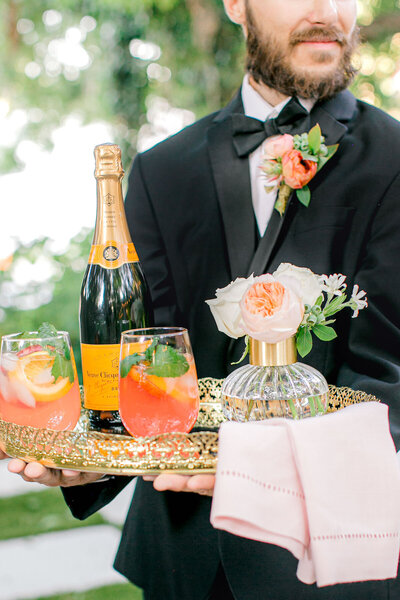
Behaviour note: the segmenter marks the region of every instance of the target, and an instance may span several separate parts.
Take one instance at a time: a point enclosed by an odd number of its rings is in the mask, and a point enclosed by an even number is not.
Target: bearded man
[[[242,27],[247,41],[247,71],[241,88],[228,107],[205,118],[147,152],[137,156],[132,169],[126,208],[133,237],[150,286],[157,325],[186,325],[190,333],[199,376],[225,377],[241,349],[218,331],[205,301],[235,278],[272,271],[282,262],[308,267],[317,273],[345,273],[350,290],[355,280],[368,293],[369,307],[358,319],[340,318],[337,323],[338,339],[329,344],[316,343],[306,361],[324,373],[329,382],[370,392],[389,404],[392,436],[399,443],[400,361],[400,289],[397,264],[400,250],[400,125],[384,113],[355,99],[346,89],[355,74],[350,59],[357,43],[356,0],[223,0],[229,18]],[[145,590],[145,600],[374,600],[400,598],[400,588],[396,580],[349,584],[323,588],[303,584],[296,579],[296,560],[284,549],[216,531],[210,526],[210,507],[213,476],[182,477],[162,475],[149,482],[139,478],[116,561],[116,569]],[[337,152],[310,183],[311,203],[307,208],[292,197],[282,218],[273,208],[276,195],[265,191],[263,180],[258,176],[262,142],[273,133],[304,133],[318,122],[328,144],[340,144]],[[93,483],[97,475],[50,471],[39,465],[12,461],[10,469],[30,480],[63,487],[66,499],[77,518],[84,518],[111,500],[130,480],[124,477]]]

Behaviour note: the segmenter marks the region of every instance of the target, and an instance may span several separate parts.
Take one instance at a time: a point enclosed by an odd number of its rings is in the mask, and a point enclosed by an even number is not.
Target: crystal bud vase
[[[223,384],[221,393],[222,409],[225,416],[230,420],[242,422],[262,420],[274,417],[281,417],[297,419],[323,414],[327,411],[328,395],[328,386],[327,382],[321,373],[312,367],[297,361],[297,355],[295,337],[290,338],[275,344],[270,344],[250,338],[250,364],[238,368],[227,377]]]

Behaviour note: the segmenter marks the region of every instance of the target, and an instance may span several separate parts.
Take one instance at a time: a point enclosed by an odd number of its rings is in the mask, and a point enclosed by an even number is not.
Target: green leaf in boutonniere
[[[334,155],[337,150],[339,146],[339,144],[335,144],[337,145],[332,145],[327,147],[327,154],[324,156],[320,156],[318,162],[318,167],[317,172],[323,167],[330,158]]]
[[[302,151],[301,153],[303,160],[308,160],[313,162],[317,162],[318,164],[318,157],[312,154],[305,152]]]
[[[311,154],[315,155],[319,152],[321,145],[321,130],[319,124],[317,124],[309,131],[308,136],[308,144]]]
[[[168,345],[158,345],[155,351],[152,365],[146,369],[146,373],[160,377],[178,377],[184,375],[189,369],[189,365],[187,359],[182,353]]]
[[[296,190],[296,194],[298,199],[304,206],[308,207],[309,204],[311,199],[311,195],[309,187],[307,185],[302,188]]]

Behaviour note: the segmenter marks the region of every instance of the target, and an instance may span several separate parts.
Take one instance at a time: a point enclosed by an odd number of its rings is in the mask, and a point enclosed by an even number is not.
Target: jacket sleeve
[[[81,486],[77,486],[61,488],[64,498],[71,512],[75,518],[82,520],[87,518],[105,506],[115,498],[126,486],[133,478],[125,476],[113,476],[108,481],[91,483]]]
[[[337,385],[349,386],[375,395],[381,400],[389,405],[389,416],[391,431],[397,450],[400,446],[400,262],[400,173],[391,183],[378,206],[372,225],[365,253],[355,277],[355,281],[359,287],[367,292],[368,306],[356,319],[351,319],[349,333],[347,355],[343,357],[343,362],[338,374]]]

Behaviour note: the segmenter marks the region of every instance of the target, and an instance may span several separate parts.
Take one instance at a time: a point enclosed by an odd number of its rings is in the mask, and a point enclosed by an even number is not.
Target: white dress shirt
[[[262,145],[261,145],[249,155],[249,163],[251,186],[252,200],[260,237],[264,234],[273,210],[277,194],[276,190],[269,192],[265,192],[265,179],[259,167],[262,159]],[[268,119],[277,117],[282,109],[289,102],[290,96],[274,107],[273,107],[250,85],[248,73],[246,74],[243,81],[242,88],[242,99],[245,115],[259,120],[264,122],[268,117]],[[311,99],[298,99],[308,112],[312,109],[315,101]]]

